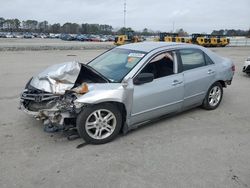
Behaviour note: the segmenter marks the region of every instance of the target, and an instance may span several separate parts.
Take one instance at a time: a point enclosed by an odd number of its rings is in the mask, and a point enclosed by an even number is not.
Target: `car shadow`
[[[243,77],[249,78],[250,76],[250,74],[243,74],[242,73]]]
[[[51,133],[46,132],[42,129],[44,128],[43,123],[32,118],[26,117],[26,122],[29,122],[30,126],[35,127],[36,131],[43,132],[43,133],[49,135],[47,136],[52,138],[51,139],[58,143],[70,141],[76,141],[81,143],[77,143],[76,148],[77,149],[78,149],[82,148],[90,144],[86,143],[83,139],[82,140],[75,129],[68,132],[63,131],[59,131]],[[175,118],[181,118],[188,114],[192,114],[196,111],[200,110],[204,110],[199,107],[191,109],[182,112],[165,115],[149,121],[149,122],[141,124],[137,127],[132,129],[125,134],[119,134],[117,138],[113,141],[112,142],[118,141],[123,138],[122,137],[122,136],[131,135],[135,133],[137,133],[137,131],[145,130],[152,126],[158,126],[162,125],[158,123],[162,122],[167,123],[172,121],[174,117]]]
[[[124,135],[136,133],[138,131],[146,129],[152,126],[160,126],[159,122],[163,122],[167,123],[170,122],[175,118],[181,118],[188,114],[191,114],[195,112],[195,111],[204,110],[200,107],[196,107],[196,108],[189,109],[181,112],[173,113],[162,116],[144,123],[130,130],[125,134]]]

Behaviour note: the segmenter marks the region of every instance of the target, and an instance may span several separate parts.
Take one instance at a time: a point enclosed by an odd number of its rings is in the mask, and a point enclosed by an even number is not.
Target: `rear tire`
[[[118,108],[114,105],[109,103],[104,103],[106,104],[100,104],[88,107],[87,107],[78,115],[76,123],[77,129],[79,134],[87,143],[94,144],[103,144],[111,141],[119,134],[122,124],[122,117],[121,113]]]
[[[207,110],[213,110],[217,108],[220,104],[223,96],[223,89],[222,85],[218,82],[215,82],[209,89],[203,102],[202,107]]]

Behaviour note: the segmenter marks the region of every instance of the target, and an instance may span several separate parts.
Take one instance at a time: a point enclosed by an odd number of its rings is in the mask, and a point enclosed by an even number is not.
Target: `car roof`
[[[195,45],[183,43],[167,42],[139,42],[137,43],[132,43],[124,45],[118,47],[116,48],[124,49],[135,50],[140,51],[149,52],[156,49],[160,48],[164,48],[168,47],[170,48],[179,46],[177,47],[191,46],[189,45],[193,46]]]

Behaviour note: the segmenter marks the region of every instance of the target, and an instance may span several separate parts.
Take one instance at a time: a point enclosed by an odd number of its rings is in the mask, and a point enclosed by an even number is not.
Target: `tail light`
[[[235,71],[235,65],[233,64],[231,68],[234,73]]]

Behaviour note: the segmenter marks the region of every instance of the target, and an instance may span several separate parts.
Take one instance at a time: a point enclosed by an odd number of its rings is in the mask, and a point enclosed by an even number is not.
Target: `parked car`
[[[14,35],[11,33],[7,33],[6,36],[6,38],[14,38]]]
[[[77,38],[69,34],[62,34],[61,36],[61,40],[72,41],[76,39]]]
[[[215,110],[219,105],[223,96],[223,89],[232,83],[235,68],[232,61],[222,57],[203,47],[189,44],[157,42],[144,42],[125,45],[117,47],[103,54],[86,64],[82,64],[78,62],[72,62],[54,65],[48,68],[32,78],[27,84],[21,96],[20,107],[23,111],[33,116],[37,119],[43,120],[45,125],[56,126],[66,130],[68,126],[77,128],[78,133],[86,142],[94,144],[102,144],[113,140],[121,130],[125,132],[153,119],[169,114],[180,112],[184,110],[199,106],[209,110]]]
[[[100,36],[96,35],[90,35],[89,37],[89,41],[96,42],[101,42],[101,40]]]
[[[113,36],[107,36],[108,40],[109,41],[114,42],[115,41],[115,37]]]
[[[49,33],[48,38],[52,39],[59,38],[59,34]]]
[[[245,62],[243,68],[243,72],[244,72],[249,75],[250,75],[250,57],[248,57]]]
[[[100,40],[100,42],[107,42],[109,40],[105,37],[101,37]]]
[[[14,36],[17,38],[24,38],[24,35],[19,33],[18,33]]]
[[[0,38],[6,38],[6,34],[4,33],[0,33]]]
[[[35,37],[30,33],[25,33],[23,36],[23,38],[27,39],[31,39]]]
[[[76,39],[79,41],[88,41],[89,40],[87,36],[82,34],[78,35],[77,34]]]
[[[49,38],[51,37],[47,34],[41,33],[39,36],[39,38],[46,39],[44,38]]]

